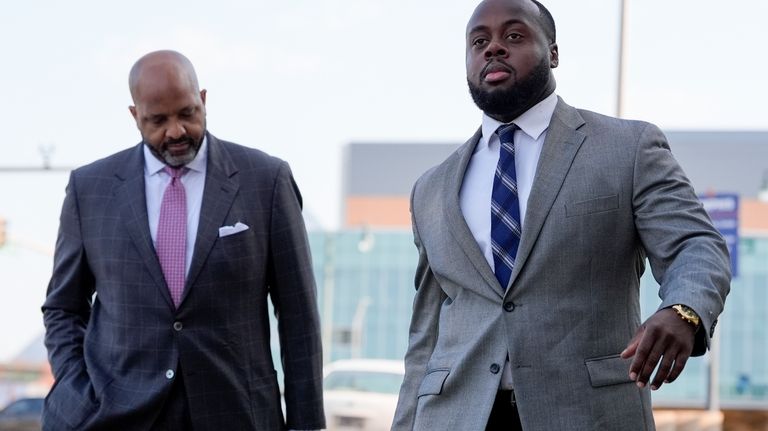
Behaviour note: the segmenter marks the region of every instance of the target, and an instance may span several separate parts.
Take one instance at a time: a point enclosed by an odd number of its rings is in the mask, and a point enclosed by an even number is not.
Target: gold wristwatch
[[[676,304],[671,307],[683,320],[697,327],[698,327],[700,323],[700,319],[694,310],[687,306],[680,304]]]

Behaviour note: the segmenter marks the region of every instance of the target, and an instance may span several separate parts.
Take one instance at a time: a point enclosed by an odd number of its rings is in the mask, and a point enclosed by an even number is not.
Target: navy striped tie
[[[496,276],[503,290],[506,290],[514,265],[521,236],[521,223],[517,185],[515,161],[514,133],[517,128],[515,124],[501,125],[496,132],[500,139],[500,153],[493,184],[491,206],[491,242]]]

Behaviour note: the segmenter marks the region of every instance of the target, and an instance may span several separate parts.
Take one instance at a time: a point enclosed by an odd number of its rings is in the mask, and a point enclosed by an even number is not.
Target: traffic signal
[[[6,221],[4,218],[0,217],[0,247],[2,247],[5,245],[7,237],[5,236],[7,235],[6,230]]]

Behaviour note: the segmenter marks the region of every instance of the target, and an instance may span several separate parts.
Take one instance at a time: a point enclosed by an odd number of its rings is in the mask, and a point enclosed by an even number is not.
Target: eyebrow
[[[485,25],[480,24],[470,29],[466,34],[469,35],[478,32],[484,31],[488,31],[489,27]],[[502,25],[506,27],[513,24],[519,24],[523,25],[528,26],[528,24],[522,20],[517,18],[513,18],[504,22]]]
[[[145,121],[146,120],[150,120],[149,121],[160,119],[166,117],[166,115],[164,114],[148,114],[144,116]]]

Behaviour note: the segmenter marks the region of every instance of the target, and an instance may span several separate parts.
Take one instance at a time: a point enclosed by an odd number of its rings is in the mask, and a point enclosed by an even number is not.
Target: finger
[[[651,390],[657,390],[667,379],[675,361],[676,352],[671,352],[668,350],[664,352],[664,353],[651,385]]]
[[[624,359],[630,358],[636,354],[636,351],[641,339],[644,332],[644,326],[640,326],[633,337],[628,344],[624,350],[622,351],[620,356]]]
[[[655,342],[647,356],[643,364],[637,380],[639,387],[644,387],[647,383],[663,354],[666,348],[667,347],[659,342]]]
[[[687,361],[690,355],[684,354],[679,354],[675,359],[674,365],[666,379],[666,383],[670,383],[676,380],[676,379],[680,374],[684,368]]]
[[[630,365],[630,379],[636,381],[637,381],[652,347],[652,342],[651,337],[643,337],[636,346],[633,359]]]

